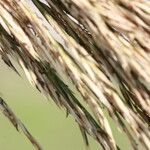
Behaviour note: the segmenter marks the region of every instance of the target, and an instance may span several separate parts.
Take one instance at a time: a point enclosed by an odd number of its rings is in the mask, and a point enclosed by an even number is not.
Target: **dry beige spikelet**
[[[137,142],[143,145],[144,149],[150,150],[150,85],[150,73],[149,69],[150,63],[149,55],[150,49],[150,1],[148,0],[65,0],[46,0],[44,4],[38,0],[32,0],[32,7],[28,0],[1,0],[0,3],[0,54],[5,63],[10,66],[13,70],[17,71],[10,61],[8,56],[14,58],[22,67],[30,83],[38,89],[43,94],[51,96],[55,103],[60,107],[65,107],[70,114],[74,117],[80,128],[86,144],[88,145],[86,133],[90,135],[98,141],[105,150],[115,150],[119,149],[116,143],[106,116],[105,116],[103,107],[106,109],[114,121],[126,134],[130,140],[131,144],[135,150],[139,149]],[[67,83],[71,80],[75,87],[92,111],[92,114],[88,112],[73,93]],[[36,6],[37,12],[32,8]],[[40,11],[41,17],[36,13]],[[53,34],[51,28],[53,28]]]

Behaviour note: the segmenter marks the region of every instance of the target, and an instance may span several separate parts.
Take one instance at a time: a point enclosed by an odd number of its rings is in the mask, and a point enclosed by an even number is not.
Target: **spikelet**
[[[98,141],[105,150],[114,150],[119,149],[115,141],[109,124],[106,116],[105,116],[103,107],[105,108],[116,123],[127,135],[134,149],[138,149],[137,139],[146,149],[150,149],[150,131],[149,127],[150,121],[150,77],[149,66],[150,62],[149,58],[150,44],[150,1],[144,0],[135,0],[131,1],[127,0],[83,0],[58,0],[46,0],[47,4],[36,0],[32,0],[32,6],[25,1],[13,0],[0,0],[0,20],[1,24],[0,29],[0,41],[1,43],[0,54],[5,63],[17,72],[9,59],[9,56],[17,60],[23,69],[30,83],[45,95],[49,95],[59,107],[65,107],[69,113],[73,116],[78,124],[85,141],[88,147],[87,134],[91,135],[94,139]],[[91,110],[92,114],[88,112],[84,106],[80,102],[69,86],[70,82],[75,85],[75,91],[78,91]],[[33,10],[33,6],[42,14],[40,18]]]

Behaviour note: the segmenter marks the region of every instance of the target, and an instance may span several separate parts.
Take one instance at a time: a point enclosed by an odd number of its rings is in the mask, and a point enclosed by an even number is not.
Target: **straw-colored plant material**
[[[9,56],[16,59],[23,69],[31,84],[35,86],[40,91],[47,95],[51,96],[55,103],[60,107],[65,107],[69,113],[73,116],[79,125],[86,143],[88,145],[86,134],[90,135],[98,141],[105,150],[114,150],[119,149],[115,141],[106,117],[103,112],[103,106],[106,108],[112,118],[127,135],[134,149],[139,149],[138,143],[141,143],[146,149],[150,149],[150,131],[149,127],[150,123],[150,74],[149,69],[150,61],[149,57],[150,45],[150,1],[146,0],[135,0],[131,1],[127,0],[82,0],[46,0],[46,4],[36,0],[32,0],[33,3],[43,16],[43,18],[39,17],[33,10],[33,7],[25,0],[1,0],[0,3],[0,40],[1,44],[0,51],[2,58],[13,70],[17,71],[9,59]],[[87,111],[70,89],[66,80],[62,75],[72,82],[83,98],[91,109],[95,117]],[[56,31],[55,36],[50,30],[49,25]]]

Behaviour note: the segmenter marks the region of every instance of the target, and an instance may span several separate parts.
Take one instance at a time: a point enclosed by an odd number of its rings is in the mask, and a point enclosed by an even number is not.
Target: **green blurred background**
[[[76,123],[72,117],[65,118],[66,114],[64,110],[60,110],[51,100],[49,101],[30,85],[23,75],[23,77],[20,77],[15,73],[0,60],[0,96],[2,96],[12,109],[22,121],[34,136],[41,144],[45,150],[83,150],[85,149],[83,141],[80,132]],[[34,148],[26,138],[21,132],[17,132],[10,122],[6,119],[0,111],[0,150],[33,150]],[[123,133],[119,132],[115,127],[111,119],[109,119],[114,135],[114,136],[118,143],[120,147],[124,150],[130,150],[131,148],[126,138]],[[97,150],[101,149],[99,145],[93,140],[90,137],[91,150]]]

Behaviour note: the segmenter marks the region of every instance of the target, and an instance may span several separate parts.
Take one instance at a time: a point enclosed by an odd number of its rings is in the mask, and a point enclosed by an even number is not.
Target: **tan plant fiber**
[[[150,60],[149,56],[150,48],[150,0],[56,0],[46,0],[45,3],[38,0],[32,0],[32,7],[28,0],[0,0],[0,53],[1,57],[8,66],[18,73],[11,62],[10,57],[16,60],[20,65],[24,71],[30,83],[46,96],[50,96],[58,106],[66,108],[67,112],[74,117],[79,126],[86,144],[88,146],[87,133],[100,143],[103,149],[108,150],[115,150],[119,149],[116,143],[104,110],[106,110],[120,129],[125,132],[130,141],[132,146],[135,150],[139,149],[139,144],[142,144],[145,149],[150,149],[150,82],[150,70],[149,72]],[[70,80],[75,86],[74,90],[78,92],[87,105],[91,109],[91,113],[83,106],[79,99],[69,85]],[[38,10],[36,11],[33,9],[33,5]],[[51,28],[56,32],[52,34]]]

